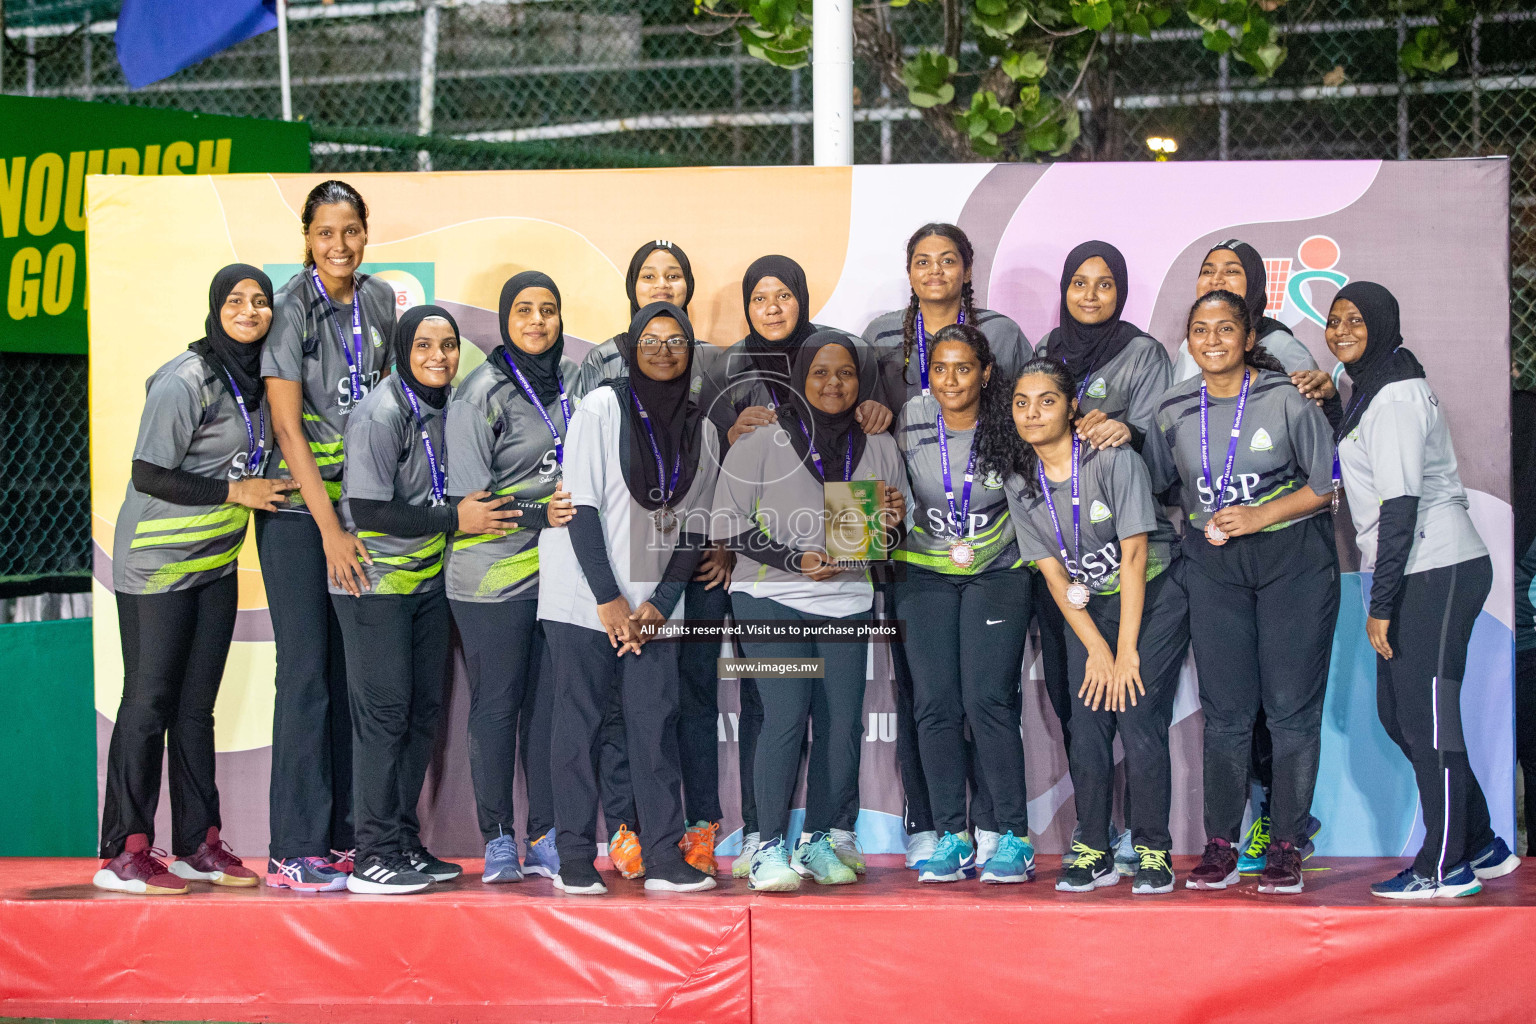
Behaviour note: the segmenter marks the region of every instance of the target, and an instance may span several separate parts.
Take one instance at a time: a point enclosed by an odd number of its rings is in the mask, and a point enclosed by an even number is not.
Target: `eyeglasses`
[[[639,348],[649,353],[654,353],[663,347],[672,352],[678,352],[689,348],[689,341],[685,337],[675,336],[666,339],[650,338],[641,338],[638,343]]]

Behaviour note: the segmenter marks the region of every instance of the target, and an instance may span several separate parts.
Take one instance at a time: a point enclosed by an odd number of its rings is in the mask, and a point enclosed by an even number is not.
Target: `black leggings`
[[[1126,814],[1135,845],[1166,851],[1170,849],[1171,772],[1168,739],[1173,703],[1188,642],[1188,607],[1178,561],[1147,584],[1138,647],[1141,679],[1146,692],[1124,711],[1091,710],[1075,697],[1072,713],[1074,741],[1068,754],[1079,824],[1086,842],[1095,847],[1109,832],[1114,768],[1113,739],[1120,732],[1126,760]],[[1091,597],[1088,612],[1113,653],[1117,647],[1120,616],[1120,595]],[[1067,635],[1070,680],[1080,686],[1085,674],[1087,650],[1070,628]]]
[[[1028,832],[1024,753],[1020,731],[1018,692],[1032,601],[1027,569],[1003,570],[972,576],[949,576],[910,568],[905,582],[896,585],[896,613],[907,625],[907,660],[913,676],[915,722],[936,831],[959,833],[967,828],[965,722],[969,724],[975,751],[976,772],[991,800],[996,831],[1012,831],[1023,838]]]
[[[145,834],[153,842],[164,752],[169,745],[169,789],[172,823],[172,854],[192,856],[203,841],[208,828],[222,825],[215,777],[214,708],[234,628],[239,591],[235,572],[216,580],[184,590],[152,595],[116,594],[124,665],[123,695],[109,745],[100,847],[101,857],[110,859],[121,853],[128,835]]]
[[[528,599],[489,603],[453,601],[448,602],[460,634],[470,686],[468,719],[469,757],[479,827],[484,841],[514,833],[514,784],[520,746],[528,803],[526,838],[536,840],[554,824],[549,771],[549,716],[553,702],[541,699],[540,669],[545,659],[544,633],[537,619],[537,600]]]
[[[352,714],[357,852],[360,857],[421,849],[418,803],[434,747],[450,644],[450,615],[444,591],[438,589],[422,594],[372,594],[332,597],[345,635]]]
[[[1525,784],[1525,818],[1528,823],[1536,824],[1536,648],[1516,651],[1516,749]],[[1527,855],[1536,855],[1536,828],[1528,825],[1526,851]]]
[[[346,850],[355,846],[352,818],[352,728],[342,632],[327,591],[327,565],[321,536],[312,516],[305,512],[255,513],[255,533],[276,647],[275,696],[269,791],[270,856],[277,859],[327,855],[331,849]]]
[[[1043,574],[1031,571],[1032,599],[1032,611],[1038,628],[1045,692],[1061,726],[1065,749],[1070,753],[1071,741],[1071,720],[1075,702],[1075,689],[1069,681],[1067,638],[1070,631],[1066,626],[1062,612],[1056,604]]]
[[[1405,575],[1387,636],[1395,657],[1389,661],[1377,655],[1378,713],[1387,733],[1412,763],[1417,782],[1425,828],[1425,842],[1415,859],[1414,868],[1421,875],[1438,879],[1493,840],[1488,806],[1468,759],[1461,720],[1460,697],[1469,644],[1475,621],[1492,588],[1492,565],[1488,555],[1446,567]]]
[[[760,679],[757,688],[763,711],[763,722],[755,753],[754,777],[761,840],[785,839],[808,721],[813,735],[808,759],[805,832],[825,832],[835,826],[851,798],[856,805],[863,738],[863,703],[866,680],[867,641],[850,643],[800,642],[765,642],[742,639],[746,658],[823,658],[825,671],[822,679]],[[823,620],[830,617],[809,615],[770,600],[737,593],[731,597],[738,620]],[[842,618],[851,623],[869,618],[868,611]]]

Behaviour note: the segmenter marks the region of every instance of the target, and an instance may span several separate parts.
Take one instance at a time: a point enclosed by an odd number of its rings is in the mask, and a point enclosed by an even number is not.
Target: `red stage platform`
[[[95,861],[0,859],[0,1016],[350,1024],[407,1022],[780,1022],[806,1017],[842,1024],[965,1019],[1074,1024],[1094,1022],[1520,1022],[1536,1021],[1536,863],[1486,885],[1483,895],[1463,900],[1391,905],[1370,897],[1365,886],[1397,869],[1396,860],[1309,861],[1308,892],[1298,897],[1260,897],[1251,880],[1235,891],[1132,897],[1128,883],[1082,896],[1054,892],[1056,858],[1042,858],[1041,880],[1025,886],[922,885],[892,857],[876,857],[859,885],[758,897],[727,877],[715,893],[658,895],[613,877],[607,898],[566,897],[544,880],[487,888],[474,875],[413,898],[198,888],[188,897],[150,898],[101,893],[88,884]],[[1178,858],[1181,877],[1193,859]]]

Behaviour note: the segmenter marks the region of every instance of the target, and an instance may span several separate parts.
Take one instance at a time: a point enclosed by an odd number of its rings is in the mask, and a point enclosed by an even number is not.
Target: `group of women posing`
[[[1065,257],[1059,323],[1034,350],[1012,320],[972,303],[972,245],[954,224],[925,224],[907,243],[908,308],[875,319],[861,339],[813,323],[805,274],[783,255],[756,260],[742,279],[748,335],[729,347],[700,343],[688,317],[694,271],[678,244],[647,241],[627,269],[631,324],[577,363],[565,354],[559,286],[532,270],[506,281],[497,311],[502,343],[455,388],[462,338],[448,310],[420,305],[395,318],[392,290],[362,273],[368,206],[348,184],[325,181],[304,204],[305,268],[278,295],[256,267],[228,266],[213,280],[205,337],[153,375],[112,560],[125,662],[125,692],[111,743],[98,886],[133,893],[185,893],[189,880],[258,884],[220,837],[211,712],[235,622],[235,563],[252,509],[278,654],[267,885],[305,891],[414,892],[462,873],[424,848],[416,808],[436,734],[452,618],[468,665],[470,758],[488,884],[547,874],[567,894],[605,893],[595,862],[601,806],[615,868],[653,890],[713,888],[719,822],[715,644],[658,642],[653,628],[667,621],[905,620],[908,642],[894,647],[910,863],[925,882],[1032,880],[1020,678],[1027,634],[1038,625],[1049,695],[1065,736],[1079,824],[1055,887],[1082,893],[1133,877],[1133,893],[1171,892],[1169,726],[1180,667],[1192,642],[1204,715],[1205,851],[1185,886],[1220,890],[1257,870],[1261,893],[1300,893],[1318,822],[1310,815],[1339,582],[1331,513],[1343,489],[1373,581],[1368,634],[1377,656],[1380,718],[1417,775],[1428,836],[1413,864],[1371,890],[1390,899],[1467,895],[1519,863],[1492,831],[1455,712],[1470,632],[1492,582],[1438,404],[1400,333],[1397,303],[1381,285],[1353,282],[1332,303],[1325,338],[1354,384],[1347,407],[1301,345],[1264,312],[1264,263],[1247,243],[1225,240],[1204,257],[1176,366],[1160,343],[1124,319],[1128,268],[1112,244],[1086,241]],[[855,840],[866,644],[784,640],[783,632],[738,641],[746,657],[822,658],[824,678],[742,680],[740,738],[744,847],[734,869],[757,892],[853,882],[865,868]],[[892,561],[852,565],[826,555],[824,486],[871,480]],[[152,847],[162,739],[169,731],[174,861]],[[1125,831],[1111,824],[1117,732],[1126,757]],[[522,764],[528,801],[521,857],[514,833],[513,778]],[[789,811],[802,759],[808,761],[804,824],[792,834]],[[1240,837],[1252,783],[1265,794],[1251,829]]]

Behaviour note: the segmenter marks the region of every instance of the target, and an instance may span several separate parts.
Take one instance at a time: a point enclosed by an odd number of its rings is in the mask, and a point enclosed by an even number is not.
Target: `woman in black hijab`
[[[670,302],[686,312],[694,293],[695,281],[690,259],[680,245],[664,238],[643,243],[633,254],[626,272],[625,285],[632,318],[643,307],[657,301]],[[578,384],[584,394],[605,381],[627,376],[628,370],[619,348],[627,335],[627,328],[588,351],[581,363]]]
[[[1493,573],[1489,555],[1473,524],[1443,411],[1414,355],[1402,345],[1398,302],[1386,288],[1372,282],[1352,282],[1337,293],[1325,326],[1325,340],[1355,385],[1336,436],[1341,474],[1357,536],[1363,568],[1373,566],[1366,634],[1377,654],[1378,714],[1387,732],[1412,764],[1418,785],[1425,840],[1413,863],[1393,878],[1371,885],[1372,894],[1393,900],[1467,896],[1480,892],[1483,881],[1511,872],[1520,862],[1492,829],[1485,797],[1471,768],[1460,713],[1462,680],[1473,626],[1491,590]]]
[[[707,531],[704,524],[718,469],[718,442],[692,398],[693,333],[686,313],[671,303],[657,302],[638,311],[619,349],[630,373],[590,392],[572,418],[565,451],[564,477],[577,511],[567,530],[546,531],[540,539],[540,569],[564,585],[539,588],[538,612],[552,650],[556,650],[552,766],[560,873],[555,886],[569,894],[596,895],[607,891],[595,867],[597,787],[593,765],[603,717],[616,692],[621,703],[648,890],[695,891],[714,887],[714,878],[685,862],[679,846],[684,830],[681,781],[674,738],[678,708],[678,646],[649,643],[655,629],[682,617],[684,588],[695,572]]]
[[[238,264],[221,269],[211,284],[204,337],[152,374],[133,458],[131,482],[117,522],[111,562],[126,676],[109,749],[100,852],[105,862],[93,879],[98,888],[153,896],[186,893],[189,879],[227,886],[255,886],[260,878],[240,863],[219,836],[221,821],[215,774],[213,712],[234,627],[238,594],[236,570],[251,509],[277,510],[295,486],[292,478],[262,479],[270,422],[259,372],[261,353],[272,322],[273,287],[265,274],[253,266]],[[152,840],[167,733],[169,737],[174,861],[168,870]]]

